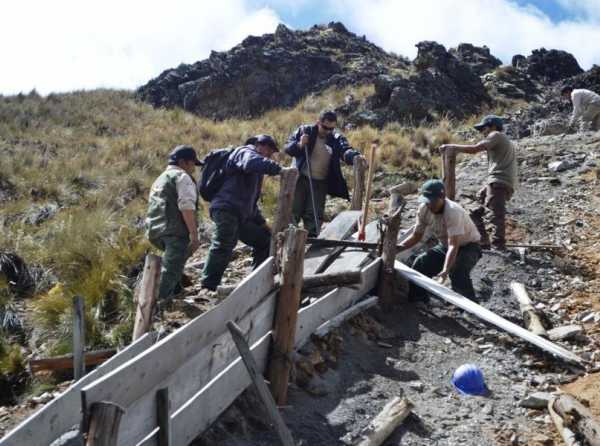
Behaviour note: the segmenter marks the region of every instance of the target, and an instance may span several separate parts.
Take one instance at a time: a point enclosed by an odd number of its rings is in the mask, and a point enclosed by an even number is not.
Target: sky
[[[1,8],[3,24],[0,28],[0,94],[9,95],[36,89],[40,94],[99,88],[136,88],[167,69],[207,58],[212,50],[224,51],[241,42],[247,36],[273,32],[280,22],[293,29],[305,29],[315,24],[341,21],[351,31],[368,39],[385,49],[412,58],[416,55],[415,43],[424,40],[435,40],[449,47],[465,42],[488,46],[493,54],[508,64],[514,54],[530,54],[531,50],[540,47],[562,49],[573,53],[585,70],[600,62],[600,0],[253,0],[170,0],[107,0],[92,2],[77,0],[21,0],[4,2]]]

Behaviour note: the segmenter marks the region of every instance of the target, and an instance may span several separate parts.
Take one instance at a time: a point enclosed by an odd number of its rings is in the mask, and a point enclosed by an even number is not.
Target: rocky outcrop
[[[208,59],[189,65],[184,64],[174,69],[166,71],[140,88],[138,92],[139,97],[157,107],[181,107],[197,114],[219,119],[235,116],[255,116],[269,109],[295,105],[302,96],[330,87],[371,82],[376,76],[390,71],[406,69],[410,63],[400,57],[387,53],[364,38],[351,33],[340,23],[331,23],[326,26],[316,26],[307,31],[293,31],[280,24],[275,33],[248,37],[241,44],[226,52],[213,52]]]
[[[425,41],[417,44],[418,54],[413,63],[414,71],[407,75],[380,75],[375,82],[375,95],[369,99],[367,106],[368,110],[362,110],[349,119],[359,124],[366,122],[380,126],[389,121],[414,122],[428,120],[447,114],[457,117],[463,117],[478,111],[480,106],[491,101],[479,77],[471,70],[470,66],[460,61],[445,49],[445,47],[435,42]]]
[[[513,67],[526,73],[534,79],[548,83],[559,81],[583,73],[583,71],[574,56],[568,52],[554,49],[548,50],[541,48],[542,49],[533,50],[531,55],[527,57],[520,55],[515,55],[512,60]]]
[[[492,71],[503,63],[497,58],[490,53],[490,49],[486,46],[480,47],[467,43],[461,43],[455,48],[451,48],[448,52],[460,61],[470,66],[473,72],[478,75],[481,76]]]
[[[507,99],[533,101],[538,100],[541,92],[539,83],[532,80],[528,74],[511,66],[502,66],[489,73],[483,74],[482,80],[486,89],[493,98],[498,99],[502,98]]]

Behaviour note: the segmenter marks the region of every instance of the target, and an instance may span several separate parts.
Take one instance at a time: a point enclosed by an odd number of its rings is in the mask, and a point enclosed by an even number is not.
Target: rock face
[[[487,90],[492,97],[496,98],[519,99],[529,101],[533,101],[539,99],[540,89],[539,83],[534,81],[527,73],[511,66],[503,66],[483,75],[482,80]]]
[[[389,120],[412,121],[431,120],[437,116],[449,114],[455,117],[463,117],[477,111],[480,106],[491,101],[480,79],[467,64],[460,61],[445,49],[445,47],[435,42],[425,41],[417,44],[418,54],[413,63],[414,69],[413,74],[395,76],[381,75],[375,80],[375,95],[370,101],[372,112],[366,119],[366,113],[356,115],[380,125]]]
[[[512,66],[527,73],[534,79],[549,83],[559,81],[583,73],[583,71],[573,55],[565,51],[541,48],[542,49],[533,50],[531,55],[527,57],[520,55],[514,56],[512,60]]]
[[[245,117],[257,115],[269,109],[294,105],[300,98],[312,92],[317,92],[331,86],[340,86],[370,81],[378,75],[394,70],[406,69],[409,63],[400,57],[387,53],[373,44],[350,32],[340,23],[331,23],[326,26],[316,26],[307,31],[293,31],[280,24],[275,33],[248,37],[241,44],[226,52],[213,52],[208,59],[189,65],[183,65],[165,72],[137,90],[139,97],[157,107],[171,107],[180,106],[187,110],[201,115],[219,119],[235,116]]]
[[[457,48],[451,48],[448,52],[460,61],[470,66],[473,72],[478,75],[481,76],[492,71],[502,64],[501,60],[492,55],[488,47],[487,46],[479,47],[473,45],[469,43],[460,43]]]

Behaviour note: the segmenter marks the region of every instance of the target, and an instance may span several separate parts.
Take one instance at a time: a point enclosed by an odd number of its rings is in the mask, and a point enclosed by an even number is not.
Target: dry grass
[[[331,90],[317,96],[308,96],[293,109],[271,111],[256,119],[214,122],[179,110],[160,110],[136,101],[129,92],[106,90],[55,95],[42,98],[35,94],[0,99],[0,223],[2,227],[0,242],[1,249],[17,252],[29,265],[38,265],[54,280],[34,298],[33,309],[37,322],[55,335],[54,350],[66,350],[70,324],[71,298],[77,294],[86,297],[91,343],[102,345],[125,340],[127,335],[95,316],[107,295],[117,293],[123,324],[130,324],[131,293],[123,276],[133,264],[139,263],[148,247],[141,230],[149,186],[165,166],[167,154],[175,144],[190,143],[203,154],[215,148],[241,144],[247,137],[259,133],[271,133],[282,145],[298,124],[314,122],[320,109],[340,106],[348,94],[360,101],[373,93],[372,85],[340,90]],[[346,134],[353,145],[365,151],[375,137],[381,139],[380,168],[397,172],[419,171],[419,177],[434,175],[438,168],[433,154],[437,145],[453,140],[451,122],[443,119],[439,126],[413,129],[390,125],[380,131],[369,127],[351,129]],[[265,182],[263,204],[266,216],[271,215],[275,207],[277,180],[270,179]],[[34,223],[30,217],[49,204],[58,207],[58,211]],[[281,161],[287,165],[290,158],[281,154]],[[206,205],[202,212],[206,218]]]

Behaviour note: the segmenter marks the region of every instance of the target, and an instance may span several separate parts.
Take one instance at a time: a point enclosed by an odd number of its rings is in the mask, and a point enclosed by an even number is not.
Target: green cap
[[[434,199],[443,197],[445,194],[445,188],[444,184],[441,180],[437,179],[431,179],[424,183],[421,189],[421,195],[418,200],[422,203],[429,203]]]

